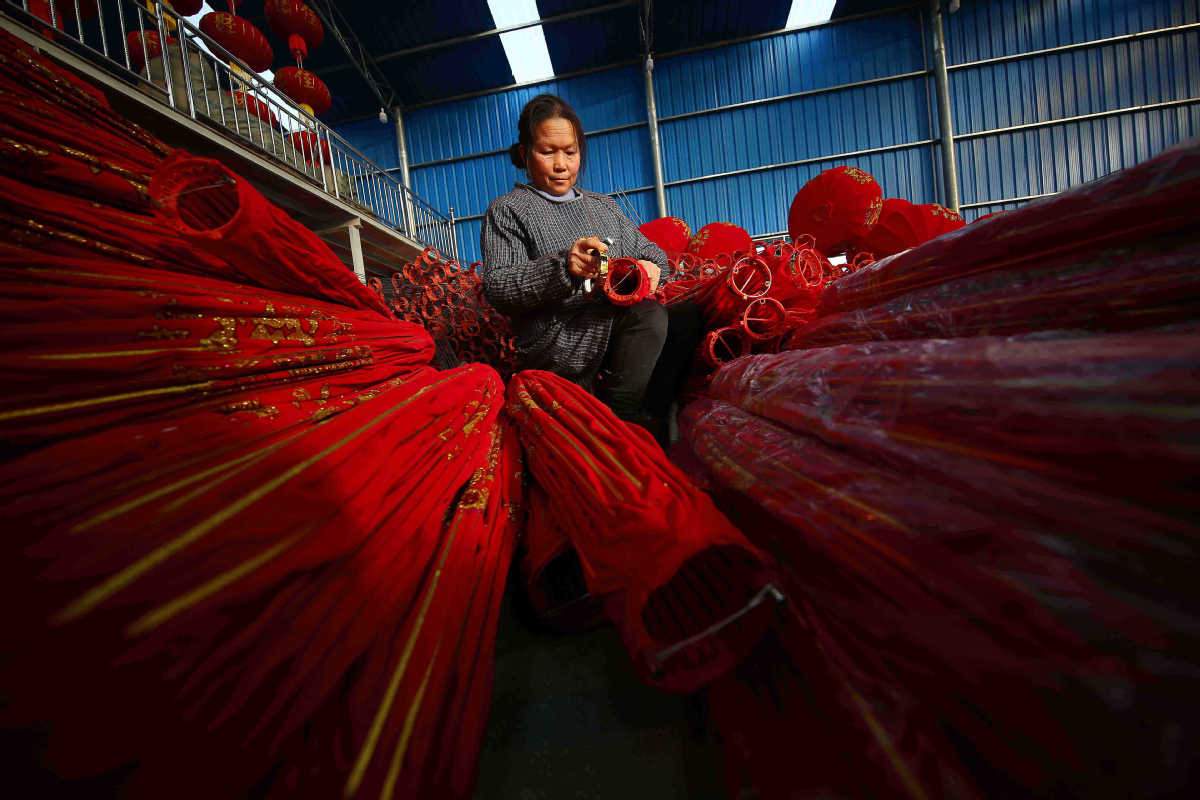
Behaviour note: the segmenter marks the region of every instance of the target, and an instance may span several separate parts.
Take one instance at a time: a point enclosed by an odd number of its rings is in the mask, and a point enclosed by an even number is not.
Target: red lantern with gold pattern
[[[270,69],[274,56],[270,45],[265,36],[259,29],[246,19],[227,12],[212,12],[201,18],[200,29],[257,73]]]
[[[746,230],[729,222],[713,222],[701,228],[689,242],[687,251],[704,259],[711,259],[723,254],[731,255],[738,253],[743,255],[752,254],[754,250],[752,239]]]
[[[965,224],[959,215],[937,204],[916,205],[899,198],[890,198],[884,201],[878,222],[859,244],[859,250],[868,252],[878,259],[912,248]]]
[[[661,248],[669,258],[676,260],[688,249],[688,245],[692,235],[689,227],[681,218],[667,216],[648,221],[640,226],[639,230],[648,239]]]
[[[162,57],[162,47],[158,32],[151,30],[130,32],[126,38],[131,68],[139,73],[145,68],[147,57],[151,60]],[[172,37],[168,37],[168,43],[174,45],[178,41]]]
[[[234,90],[231,94],[235,107],[245,110],[260,120],[276,128],[280,127],[278,119],[268,105],[249,93]]]
[[[279,37],[287,39],[289,51],[300,64],[308,55],[309,49],[319,47],[323,40],[324,31],[321,21],[313,10],[301,0],[265,0],[264,11],[269,26]]]
[[[303,106],[307,106],[306,110],[313,115],[321,115],[328,111],[332,104],[332,98],[328,88],[321,78],[306,69],[288,66],[280,69],[275,73],[274,84],[282,93]]]
[[[807,234],[813,237],[817,249],[827,256],[843,253],[857,242],[863,240],[877,221],[882,207],[882,190],[874,178],[863,170],[852,166],[839,166],[820,173],[805,184],[796,195],[789,210],[788,223],[789,234],[794,241]]]
[[[288,138],[294,148],[299,151],[307,162],[313,163],[319,147],[322,161],[326,164],[331,164],[331,153],[328,140],[322,139],[315,133],[311,131],[298,131],[289,135]]]

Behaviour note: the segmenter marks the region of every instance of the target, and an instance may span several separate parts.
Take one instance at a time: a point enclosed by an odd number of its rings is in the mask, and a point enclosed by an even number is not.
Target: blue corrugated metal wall
[[[886,193],[920,202],[942,201],[938,130],[923,12],[914,9],[813,28],[657,60],[655,78],[669,212],[697,227],[713,220],[730,220],[758,235],[783,232],[791,196],[811,175],[839,163],[856,164],[878,177]],[[1135,164],[1200,129],[1200,0],[997,0],[966,3],[945,21],[961,200],[968,219]],[[406,122],[413,188],[440,210],[455,209],[461,258],[478,259],[480,218],[488,203],[521,177],[505,155],[522,105],[538,91],[558,92],[576,107],[590,135],[586,186],[599,192],[621,192],[630,216],[644,221],[655,215],[642,71],[632,66],[410,110]],[[392,127],[366,121],[340,131],[367,154],[389,168],[397,164]]]
[[[995,0],[989,3],[963,3],[959,12],[947,18],[948,57],[962,205],[967,219],[1020,204],[1010,201],[1057,192],[1143,160],[1173,144],[1200,132],[1200,0]],[[1124,37],[1108,43],[1076,46],[1116,37]]]

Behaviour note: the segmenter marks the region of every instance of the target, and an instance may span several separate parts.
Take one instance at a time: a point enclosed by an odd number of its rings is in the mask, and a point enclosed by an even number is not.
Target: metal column
[[[652,55],[647,55],[644,66],[646,100],[650,142],[654,175],[654,184],[658,216],[663,217],[667,216],[667,212],[657,114],[653,77],[653,59]]]
[[[933,69],[938,107],[945,206],[956,213],[960,210],[958,182],[952,114],[949,92],[949,84],[942,13],[941,0],[931,0],[929,9],[930,29],[933,45],[934,64]]]
[[[416,230],[413,205],[411,199],[411,184],[409,162],[405,129],[402,110],[398,104],[392,108],[393,113],[398,160],[401,176],[401,183],[404,188],[403,197],[404,224],[400,227],[410,236],[414,236]]]

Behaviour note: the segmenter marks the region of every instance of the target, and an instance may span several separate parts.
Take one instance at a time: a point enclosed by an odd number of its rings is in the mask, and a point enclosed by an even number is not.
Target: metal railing
[[[31,9],[30,0],[3,0],[6,13],[46,35],[56,28],[51,41],[87,58],[120,81],[136,85],[140,92],[199,122],[216,127],[259,152],[297,172],[327,194],[350,205],[387,226],[457,259],[454,219],[437,211],[321,121],[310,115],[210,37],[157,0],[46,0]]]

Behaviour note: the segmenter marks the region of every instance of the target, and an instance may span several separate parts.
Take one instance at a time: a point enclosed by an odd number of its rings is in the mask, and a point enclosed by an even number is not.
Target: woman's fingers
[[[650,287],[649,291],[652,295],[657,289],[661,274],[661,268],[653,262],[645,260],[639,260],[639,264],[644,268],[649,280]]]
[[[600,238],[592,236],[582,238],[576,241],[571,250],[568,259],[568,268],[572,275],[582,278],[590,278],[597,276],[599,268],[599,258],[596,253],[607,253],[607,246]]]

